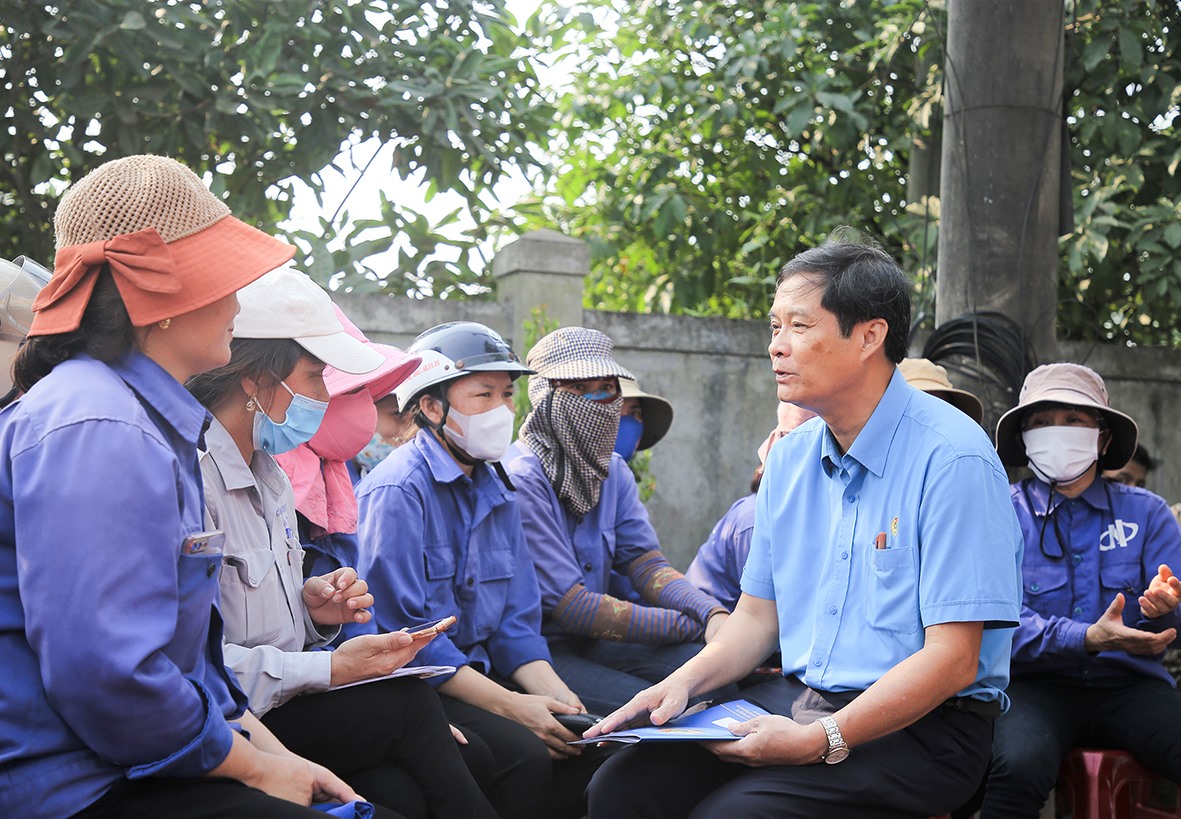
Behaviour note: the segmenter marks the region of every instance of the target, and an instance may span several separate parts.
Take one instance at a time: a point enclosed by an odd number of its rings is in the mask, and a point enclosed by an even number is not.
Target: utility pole
[[[1042,362],[1056,357],[1055,320],[1059,266],[1060,185],[1062,138],[1064,31],[1063,0],[948,0],[940,195],[941,210],[936,297],[936,326],[968,313],[989,310],[1002,312],[1021,326],[1027,345]]]

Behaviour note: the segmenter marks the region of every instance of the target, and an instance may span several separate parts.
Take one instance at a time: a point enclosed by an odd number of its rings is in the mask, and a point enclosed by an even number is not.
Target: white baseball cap
[[[361,374],[372,372],[386,362],[383,356],[346,332],[337,316],[333,303],[327,292],[306,275],[289,264],[272,270],[238,291],[240,312],[235,320],[233,335],[237,338],[272,339],[291,339],[327,365],[346,373]]]

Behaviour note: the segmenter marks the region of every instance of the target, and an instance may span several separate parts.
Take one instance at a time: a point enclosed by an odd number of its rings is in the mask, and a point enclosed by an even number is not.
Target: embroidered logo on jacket
[[[1100,551],[1111,551],[1117,547],[1126,548],[1137,535],[1139,528],[1138,523],[1126,522],[1118,519],[1100,535]]]

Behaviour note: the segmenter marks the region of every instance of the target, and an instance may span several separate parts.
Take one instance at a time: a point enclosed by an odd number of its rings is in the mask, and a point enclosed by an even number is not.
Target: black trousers
[[[949,812],[972,796],[986,767],[991,745],[992,719],[949,707],[939,707],[911,726],[854,748],[844,763],[824,765],[750,767],[721,761],[700,745],[691,742],[643,743],[620,750],[599,769],[589,788],[591,819],[714,817],[774,817],[778,819],[889,819],[893,817],[921,817]],[[780,677],[744,690],[740,695],[766,709],[806,724],[849,703],[856,694],[832,694],[810,691],[796,679]]]
[[[428,684],[414,677],[383,680],[333,691],[299,696],[265,714],[261,720],[289,750],[327,767],[351,785],[365,800],[387,807],[411,819],[481,817],[489,819],[496,814],[465,765],[449,729],[440,698]]]
[[[472,769],[492,771],[485,790],[501,819],[578,819],[586,815],[585,788],[605,754],[592,748],[584,748],[581,756],[555,762],[551,759],[544,743],[528,729],[513,721],[453,698],[440,695],[444,710],[450,722],[461,728],[469,743],[464,753]]]
[[[171,779],[165,778],[148,778],[137,780],[124,780],[117,783],[99,800],[76,815],[74,819],[206,819],[320,819],[326,816],[322,812],[274,797],[230,779],[216,778]],[[398,814],[375,805],[375,818],[380,819],[398,819]]]

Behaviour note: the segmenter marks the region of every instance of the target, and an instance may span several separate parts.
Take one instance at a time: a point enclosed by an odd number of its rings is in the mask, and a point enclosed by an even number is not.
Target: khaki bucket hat
[[[1100,375],[1089,368],[1078,364],[1062,362],[1039,366],[1027,375],[1021,390],[1018,405],[1004,414],[997,423],[996,444],[1001,461],[1008,466],[1022,466],[1028,463],[1020,428],[1026,414],[1044,404],[1057,404],[1094,409],[1104,416],[1111,434],[1111,441],[1105,453],[1098,458],[1098,465],[1101,470],[1119,468],[1128,462],[1134,453],[1138,437],[1138,426],[1130,416],[1112,409],[1104,382]]]
[[[970,392],[954,388],[949,379],[945,368],[925,358],[907,358],[898,364],[898,368],[907,382],[919,390],[932,394],[946,401],[959,409],[979,424],[983,422],[983,405],[979,398]]]
[[[225,204],[209,191],[193,171],[171,158],[151,155],[137,155],[106,162],[82,178],[64,192],[55,215],[56,256],[53,276],[36,298],[30,336],[57,334],[77,330],[103,265],[109,267],[133,325],[141,327],[212,304],[291,259],[296,249],[234,218]]]
[[[624,378],[620,378],[620,391],[623,398],[634,398],[639,400],[643,414],[643,430],[636,450],[646,450],[658,443],[667,433],[673,420],[673,408],[668,400],[660,396],[644,392],[636,381]]]

